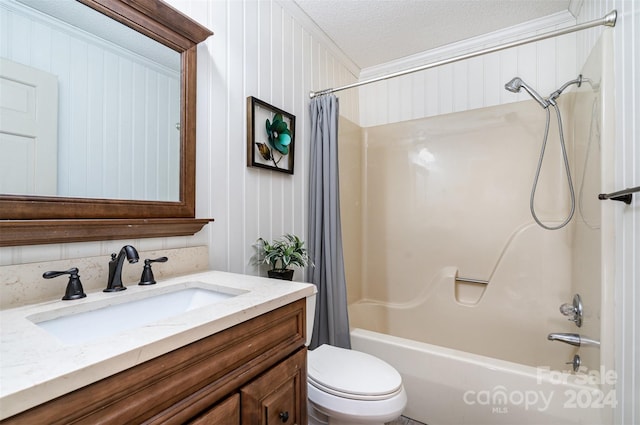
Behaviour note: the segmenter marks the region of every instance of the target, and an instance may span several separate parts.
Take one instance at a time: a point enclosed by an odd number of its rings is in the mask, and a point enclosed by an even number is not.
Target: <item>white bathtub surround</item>
[[[352,328],[360,328],[512,362],[534,367],[542,365],[559,370],[567,367],[563,364],[572,358],[575,348],[565,344],[549,342],[546,337],[549,332],[576,332],[575,327],[557,312],[561,297],[556,302],[540,295],[553,289],[554,280],[548,276],[541,275],[536,284],[522,278],[514,277],[514,263],[499,269],[478,303],[473,305],[459,302],[456,298],[456,279],[457,269],[452,267],[444,268],[433,280],[423,281],[424,288],[411,302],[397,303],[363,300],[349,306],[349,315]],[[508,264],[516,254],[505,260]]]
[[[461,277],[489,281],[495,274],[500,261],[520,244],[519,236],[525,226],[532,222],[529,209],[529,196],[544,130],[544,112],[533,100],[364,129],[363,215],[363,277],[362,298],[390,302],[406,302],[413,299],[423,286],[416,278],[423,282],[432,280],[443,266],[457,266]],[[536,204],[543,219],[552,222],[566,216],[568,209],[566,185],[558,187],[556,183],[562,174],[557,132],[550,134],[545,162],[539,183]],[[561,243],[567,235],[540,231],[539,238],[551,238]],[[525,255],[515,260],[525,262],[535,273],[544,273]],[[568,282],[568,265],[564,272],[556,273],[557,278]],[[393,278],[393,291],[388,291],[387,280]],[[560,105],[569,106],[566,97]],[[549,255],[549,261],[557,261]]]
[[[0,311],[0,356],[3,360],[0,364],[0,410],[2,419],[161,355],[165,353],[312,294],[316,291],[314,285],[291,282],[274,281],[270,279],[215,271],[210,271],[165,280],[152,286],[132,286],[126,291],[116,293],[88,292],[86,298],[69,302],[58,300]],[[70,313],[69,309],[79,311],[112,304],[151,293],[166,293],[178,287],[188,287],[196,281],[198,287],[216,289],[236,295],[208,307],[199,308],[140,327],[120,332],[115,335],[79,344],[65,344],[32,322],[29,318],[42,317],[52,318]]]
[[[53,279],[42,279],[42,274],[47,271],[62,271],[75,267],[79,269],[79,274],[84,290],[88,293],[106,288],[108,275],[108,266],[111,251],[107,251],[104,255],[42,262],[0,266],[0,289],[2,293],[0,300],[0,309],[7,309],[38,302],[58,300],[64,295],[68,277],[63,276]],[[156,263],[152,266],[154,275],[157,281],[168,278],[208,270],[208,248],[203,246],[185,248],[148,250],[138,250],[140,261],[134,264],[125,263],[122,272],[122,280],[125,286],[136,285],[140,280],[144,264],[144,259],[153,259],[165,256],[169,259],[167,263]],[[111,246],[112,250],[117,253],[124,244],[113,242]]]
[[[360,327],[534,366],[545,365],[560,369],[575,351],[567,345],[547,342],[548,332],[571,332],[571,323],[558,313],[558,306],[571,300],[571,230],[545,231],[533,223],[529,209],[529,195],[544,130],[544,113],[533,100],[512,104],[364,129],[362,241],[362,281],[349,283],[362,298],[350,306],[351,327]],[[561,160],[556,132],[551,134],[536,200],[545,220],[565,217],[568,210],[566,185],[556,188],[557,176],[562,177]],[[488,281],[489,285],[474,294],[465,283],[456,282],[456,276]],[[351,228],[344,228],[346,238],[354,237]],[[571,103],[566,96],[561,104],[568,107]]]
[[[341,116],[339,120],[339,129],[340,181],[349,183],[340,185],[341,200],[341,217],[343,233],[343,252],[345,264],[345,276],[348,287],[347,294],[347,304],[350,304],[362,298],[361,289],[358,285],[349,285],[349,282],[362,282],[362,213],[363,209],[362,200],[364,150],[362,146],[362,128],[356,124]]]
[[[592,368],[602,365],[608,369],[614,369],[615,333],[613,323],[615,312],[613,289],[615,285],[614,266],[614,245],[615,221],[613,214],[618,207],[615,202],[600,200],[592,194],[612,191],[615,186],[614,179],[615,166],[614,159],[615,122],[613,90],[615,84],[613,66],[613,40],[614,28],[604,32],[592,50],[581,72],[588,79],[575,93],[573,112],[573,141],[574,157],[572,171],[575,175],[577,204],[574,230],[572,236],[572,292],[580,294],[584,306],[591,306],[584,311],[585,319],[578,332],[601,341],[600,350],[579,350],[582,362]],[[612,418],[608,416],[605,422],[611,422]]]
[[[373,339],[402,338],[403,342],[384,346],[381,352],[398,350],[399,358],[380,356],[399,370],[410,384],[407,415],[428,423],[573,423],[569,407],[578,399],[546,400],[552,392],[582,397],[575,416],[585,423],[609,423],[617,396],[612,390],[618,381],[613,360],[612,293],[612,214],[596,196],[612,183],[612,83],[609,30],[581,72],[586,82],[559,98],[576,197],[576,214],[568,227],[551,232],[535,225],[529,211],[529,198],[544,129],[544,111],[532,100],[362,129],[362,232],[345,233],[345,237],[362,237],[361,280],[349,283],[361,298],[349,304],[351,326],[376,332]],[[553,121],[536,196],[536,211],[544,223],[558,224],[567,216],[569,200],[556,127]],[[515,395],[536,395],[543,405],[537,410],[491,406],[463,398],[466,390],[476,391],[475,395],[497,397],[504,386]],[[550,370],[575,384],[593,371],[614,376],[591,386],[575,388],[555,384],[542,388],[535,378],[538,368]],[[558,306],[571,301],[574,293],[582,293],[586,316],[581,329],[559,313]],[[550,332],[575,332],[602,342],[601,348],[572,346],[546,340]],[[443,349],[451,362],[443,365],[431,359],[402,353],[402,348],[426,345],[430,351]],[[578,375],[563,374],[575,354],[581,355],[582,367]],[[357,346],[378,357],[377,344]],[[463,283],[458,277],[486,281],[487,285]],[[452,383],[439,370],[455,370]],[[469,368],[465,362],[477,367],[477,354],[483,357],[481,368]],[[505,361],[505,374],[495,367]],[[454,387],[451,397],[445,396],[449,385]],[[447,406],[447,412],[438,409],[439,404]],[[501,84],[518,74],[513,72]],[[459,371],[465,371],[457,382]]]

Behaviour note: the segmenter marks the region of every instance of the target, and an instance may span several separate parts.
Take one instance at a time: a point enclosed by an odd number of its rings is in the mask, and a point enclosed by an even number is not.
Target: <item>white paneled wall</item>
[[[56,75],[58,80],[58,196],[160,200],[179,200],[179,130],[175,127],[180,120],[180,69],[172,69],[63,23],[12,1],[1,5],[0,56],[5,58]],[[179,55],[175,53],[174,63],[179,67]]]
[[[602,294],[615,293],[615,315],[614,322],[616,346],[617,400],[619,404],[613,421],[618,424],[640,424],[640,368],[640,280],[640,196],[634,195],[632,206],[616,203],[607,207],[614,210],[616,226],[615,245],[615,291],[608,291]],[[616,166],[614,172],[615,187],[612,191],[640,185],[640,86],[638,74],[640,70],[640,3],[634,0],[585,0],[578,14],[579,23],[599,18],[614,8],[618,11],[618,20],[613,32],[614,45],[615,103],[615,133],[614,148]],[[600,30],[590,30],[579,33],[577,41],[577,55],[580,62],[586,58],[599,36]]]
[[[360,126],[367,127],[491,106],[528,99],[526,93],[515,94],[504,90],[504,84],[517,75],[542,94],[549,94],[565,81],[576,78],[575,33],[501,51],[360,87]],[[575,20],[567,11],[548,17],[427,52],[398,62],[363,70],[362,76],[369,78],[399,70],[427,64],[490,47],[506,42],[543,33],[575,24]]]
[[[171,0],[170,3],[211,29],[215,34],[199,49],[198,130],[197,215],[215,218],[215,222],[207,226],[210,243],[211,266],[216,269],[255,274],[259,271],[249,263],[255,251],[252,247],[258,237],[269,239],[291,232],[306,238],[309,140],[309,91],[321,87],[344,84],[355,81],[351,65],[332,50],[327,42],[304,26],[305,19],[291,3],[271,1],[220,1],[208,2],[185,0]],[[296,115],[294,176],[246,166],[246,99],[250,95]],[[341,98],[342,113],[348,117],[357,118],[357,98],[352,94]],[[297,272],[296,279],[302,279],[301,273]]]
[[[144,250],[210,245],[211,268],[236,272],[257,274],[258,270],[248,264],[253,252],[252,245],[258,237],[275,238],[286,232],[293,232],[306,238],[309,135],[308,91],[355,82],[356,69],[310,22],[294,5],[287,1],[257,0],[248,1],[240,0],[203,1],[199,0],[169,0],[170,4],[211,29],[215,34],[198,48],[197,199],[197,216],[215,218],[200,234],[190,237],[48,245],[28,247],[0,248],[0,264],[14,264],[108,254],[126,242]],[[246,167],[246,99],[253,96],[296,115],[295,171],[294,176]],[[341,114],[355,122],[358,116],[357,92],[340,96]],[[298,270],[295,279],[303,278]]]

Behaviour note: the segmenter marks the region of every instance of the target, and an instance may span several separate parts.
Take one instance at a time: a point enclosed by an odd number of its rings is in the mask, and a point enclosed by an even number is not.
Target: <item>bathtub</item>
[[[574,374],[566,364],[578,351],[584,359],[586,351],[598,352],[598,347],[574,347],[547,339],[548,332],[575,332],[576,327],[558,312],[557,307],[568,294],[558,287],[548,268],[540,268],[539,275],[528,273],[526,277],[518,278],[514,268],[522,264],[512,252],[519,252],[518,245],[543,245],[546,234],[531,226],[525,226],[517,232],[498,265],[489,285],[460,282],[457,267],[444,267],[424,285],[423,291],[407,302],[395,303],[363,299],[349,305],[352,347],[385,360],[401,373],[408,396],[408,405],[403,415],[430,425],[497,424],[604,424],[615,402],[615,393],[608,384],[615,385],[615,377],[601,379],[599,366],[583,364],[578,374]],[[562,248],[549,247],[542,252],[560,261],[564,260]]]
[[[554,280],[541,275],[535,280],[513,278],[513,262],[507,253],[501,262],[488,285],[475,285],[459,281],[457,267],[443,267],[428,283],[422,293],[405,303],[394,303],[363,299],[349,305],[352,347],[385,360],[401,373],[408,396],[408,403],[404,415],[429,425],[530,424],[534,425],[589,424],[609,423],[611,407],[615,407],[615,378],[598,366],[584,364],[575,375],[566,364],[578,351],[584,359],[586,351],[598,352],[598,347],[573,347],[566,344],[547,340],[548,331],[575,332],[575,326],[556,311],[564,295],[562,291],[554,290]],[[514,240],[534,239],[544,234],[527,225]]]
[[[506,245],[487,283],[468,282],[461,278],[459,268],[450,266],[441,268],[431,276],[425,275],[416,277],[417,292],[403,303],[364,298],[349,304],[352,348],[385,360],[401,373],[409,401],[404,415],[430,425],[529,424],[533,425],[600,424],[611,423],[611,408],[615,406],[615,374],[600,367],[599,347],[595,346],[576,347],[546,339],[549,332],[575,332],[579,329],[558,312],[558,306],[572,298],[567,286],[558,283],[569,281],[565,266],[569,255],[566,244],[550,243],[550,238],[569,238],[569,230],[563,229],[551,235],[530,224],[516,230]],[[579,373],[575,375],[567,364],[578,352],[583,360]],[[587,315],[587,325],[594,319]],[[524,247],[535,247],[530,253]]]
[[[607,416],[615,402],[615,392],[607,384],[614,383],[615,377],[607,376],[606,372],[580,375],[529,366],[363,329],[356,328],[351,331],[352,349],[369,353],[389,363],[401,373],[408,396],[408,404],[403,415],[430,425],[503,424],[559,425],[564,424],[599,424],[608,423]]]

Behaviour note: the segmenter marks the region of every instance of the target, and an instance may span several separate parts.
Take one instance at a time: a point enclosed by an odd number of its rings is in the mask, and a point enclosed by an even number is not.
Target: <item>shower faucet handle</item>
[[[583,312],[583,307],[580,295],[576,293],[573,298],[572,304],[566,303],[562,304],[559,309],[561,313],[565,316],[567,316],[569,321],[573,321],[580,328],[582,324]]]
[[[568,303],[565,303],[560,306],[560,311],[563,315],[568,316],[573,316],[575,313],[575,309],[573,305]]]

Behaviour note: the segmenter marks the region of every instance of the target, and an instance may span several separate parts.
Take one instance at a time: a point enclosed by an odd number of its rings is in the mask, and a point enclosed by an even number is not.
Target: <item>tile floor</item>
[[[384,425],[427,425],[420,422],[402,416],[401,417],[393,421],[386,424]]]

